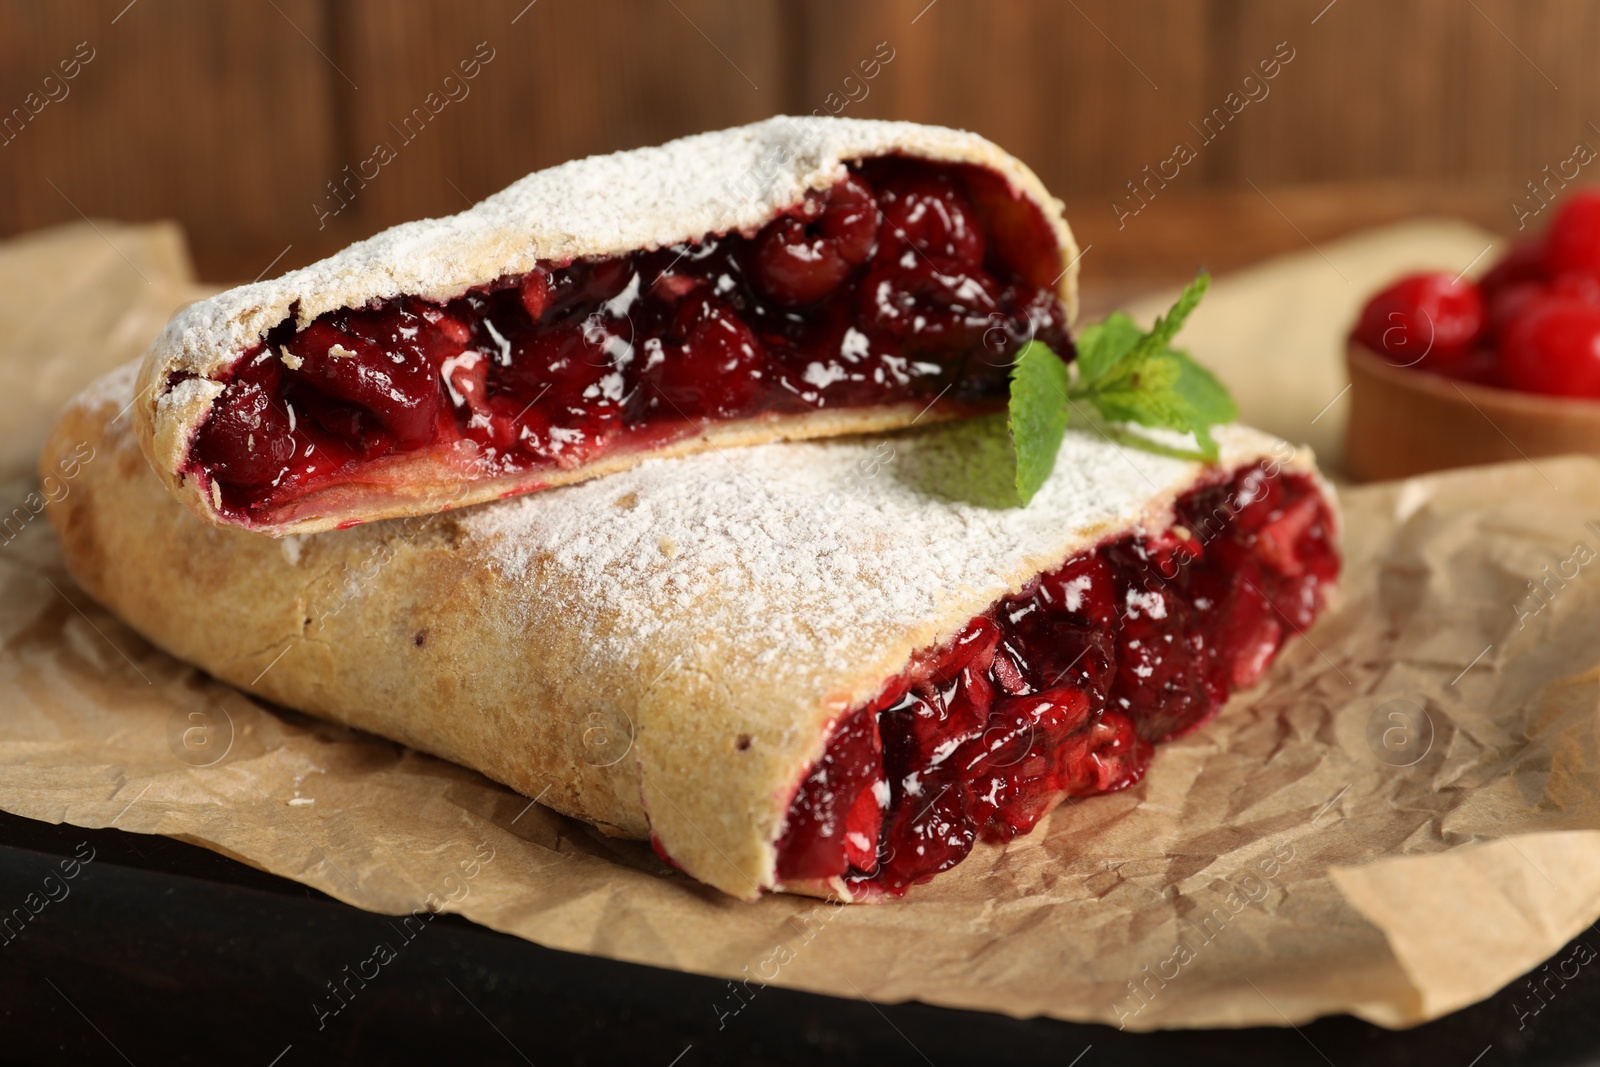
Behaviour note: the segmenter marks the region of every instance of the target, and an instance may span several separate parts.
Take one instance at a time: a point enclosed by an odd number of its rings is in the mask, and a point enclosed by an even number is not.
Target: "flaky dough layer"
[[[1001,174],[1018,194],[1036,203],[1056,234],[1062,270],[1056,282],[1070,319],[1077,307],[1077,248],[1057,202],[1024,164],[976,134],[920,124],[816,117],[778,117],[751,125],[684,138],[664,145],[583,159],[534,173],[458,215],[396,226],[310,266],[192,304],[176,315],[145,357],[133,416],[141,444],[159,476],[184,503],[206,520],[227,525],[203,484],[183,471],[192,439],[224,387],[220,379],[242,354],[293,313],[302,327],[326,312],[408,294],[443,302],[505,275],[527,272],[541,260],[560,262],[664,247],[713,233],[755,230],[801,202],[809,191],[830,187],[844,176],[846,162],[894,154],[976,165]],[[470,479],[442,464],[405,466],[401,487],[374,485],[366,495],[326,500],[316,512],[259,529],[267,534],[311,533],[354,521],[427,514],[541,487],[572,483],[630,467],[650,453],[613,453],[577,468]],[[661,454],[685,454],[719,447],[883,430],[961,413],[914,404],[745,419],[675,443]]]
[[[605,479],[455,512],[280,540],[207,524],[178,503],[149,470],[128,420],[113,418],[132,395],[132,374],[96,386],[61,417],[42,460],[46,469],[86,442],[96,450],[68,497],[50,509],[70,569],[82,587],[157,645],[246,690],[470,766],[558,810],[629,838],[652,836],[691,875],[741,899],[774,885],[776,849],[789,801],[839,715],[875,695],[917,649],[943,642],[998,599],[1102,539],[1168,524],[1173,499],[1207,474],[1197,463],[1121,448],[1092,431],[1068,433],[1054,474],[1028,508],[990,509],[935,497],[926,488],[952,458],[937,434],[760,446],[647,463]],[[1225,469],[1266,459],[1285,467],[1314,470],[1303,451],[1244,427],[1219,427]]]

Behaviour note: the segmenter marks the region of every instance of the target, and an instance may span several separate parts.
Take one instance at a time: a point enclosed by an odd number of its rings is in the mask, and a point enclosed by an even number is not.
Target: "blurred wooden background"
[[[1412,212],[1454,211],[1503,231],[1516,229],[1514,203],[1584,141],[1600,147],[1599,5],[1577,0],[892,0],[226,0],[0,0],[0,237],[85,215],[130,220],[176,217],[187,228],[203,277],[233,281],[302,264],[399,220],[456,211],[539,166],[786,112],[905,118],[974,128],[1026,159],[1069,204],[1069,218],[1094,250],[1083,266],[1091,280],[1184,273],[1202,256],[1214,269]],[[1136,216],[1120,220],[1114,202],[1137,207],[1128,190],[1183,142],[1197,154]],[[396,152],[338,216],[320,227],[318,211],[337,205],[328,188],[385,143]],[[491,57],[466,81],[458,66],[476,53]],[[1258,64],[1293,53],[1264,81]]]

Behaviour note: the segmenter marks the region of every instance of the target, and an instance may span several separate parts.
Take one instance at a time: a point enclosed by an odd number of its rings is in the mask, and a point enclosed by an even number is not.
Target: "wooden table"
[[[1387,182],[1287,186],[1257,190],[1248,188],[1179,193],[1153,199],[1136,215],[1119,220],[1110,197],[1074,198],[1067,202],[1067,217],[1084,252],[1080,261],[1083,314],[1088,322],[1140,295],[1185,282],[1202,266],[1216,274],[1238,269],[1275,255],[1300,251],[1358,231],[1426,215],[1459,217],[1507,237],[1515,236],[1515,220],[1505,188],[1497,186],[1448,187]]]

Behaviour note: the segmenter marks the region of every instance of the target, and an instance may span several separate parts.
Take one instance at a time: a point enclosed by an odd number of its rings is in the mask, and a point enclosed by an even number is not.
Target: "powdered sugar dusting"
[[[922,438],[893,438],[899,457],[884,464],[881,440],[775,444],[647,463],[616,476],[489,505],[461,515],[468,538],[526,596],[530,622],[555,614],[581,620],[585,645],[598,668],[614,671],[706,646],[721,646],[718,662],[740,663],[783,685],[783,672],[798,664],[807,675],[848,675],[918,628],[939,619],[948,632],[1036,574],[1101,539],[1165,517],[1170,501],[1202,473],[1198,464],[1118,447],[1090,430],[1066,435],[1054,474],[1028,508],[992,509],[937,499],[900,477]],[[1250,430],[1233,426],[1218,432],[1227,467],[1272,454],[1277,441]],[[567,590],[568,603],[544,603],[551,590]]]
[[[99,407],[114,404],[119,410],[130,404],[134,397],[137,378],[143,359],[135,359],[95,379],[70,402],[69,406],[92,410]]]
[[[147,380],[165,383],[175,373],[211,377],[223,369],[297,308],[302,325],[324,312],[407,294],[443,301],[501,276],[527,271],[541,260],[560,262],[662,247],[714,233],[751,231],[800,202],[809,190],[830,186],[842,176],[846,161],[896,153],[978,165],[1002,174],[1019,194],[1037,202],[1055,229],[1065,269],[1059,285],[1070,314],[1075,307],[1076,248],[1056,202],[1024,165],[974,133],[904,122],[782,116],[746,126],[696,135],[658,146],[579,160],[534,173],[458,215],[397,225],[313,265],[194,303],[175,316],[152,349]]]
[[[157,399],[157,411],[181,410],[198,400],[208,402],[213,400],[222,393],[225,387],[219,382],[201,378],[190,378],[178,382]]]

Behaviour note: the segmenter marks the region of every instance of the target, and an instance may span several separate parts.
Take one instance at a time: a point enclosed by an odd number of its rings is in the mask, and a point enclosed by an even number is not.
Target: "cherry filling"
[[[1063,798],[1120,790],[1141,780],[1156,743],[1194,731],[1214,716],[1232,691],[1256,683],[1285,639],[1312,624],[1339,569],[1332,512],[1309,476],[1257,466],[1186,494],[1177,502],[1173,527],[1156,536],[1126,536],[1074,557],[972,621],[948,646],[923,652],[870,703],[846,715],[795,795],[778,848],[778,876],[784,883],[841,876],[860,892],[895,896],[962,861],[979,837],[1000,842],[1028,832]]]
[[[408,296],[323,314],[301,331],[286,319],[234,366],[191,446],[188,465],[224,513],[241,521],[268,521],[308,494],[342,484],[384,482],[396,464],[383,459],[425,453],[454,470],[481,477],[579,466],[615,450],[649,447],[693,434],[708,421],[935,399],[963,409],[986,410],[1004,401],[1011,355],[1033,337],[1071,359],[1072,349],[1056,287],[1062,266],[1054,231],[1037,206],[992,172],[973,167],[887,157],[855,165],[844,179],[753,234],[721,234],[663,249],[568,263],[549,262],[438,304]]]

